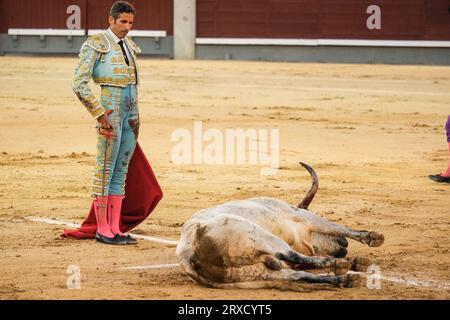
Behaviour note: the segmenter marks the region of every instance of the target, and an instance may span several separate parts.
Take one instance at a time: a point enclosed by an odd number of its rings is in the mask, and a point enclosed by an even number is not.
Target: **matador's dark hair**
[[[131,13],[135,15],[136,14],[136,10],[135,9],[131,4],[125,1],[116,1],[112,6],[110,12],[110,16],[111,16],[115,19],[117,19],[121,13]]]

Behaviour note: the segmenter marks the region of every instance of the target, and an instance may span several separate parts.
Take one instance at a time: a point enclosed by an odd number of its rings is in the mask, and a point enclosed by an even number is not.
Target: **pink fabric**
[[[447,142],[450,143],[450,115],[449,115],[445,126],[447,139]]]
[[[441,172],[441,176],[448,177],[450,177],[450,159],[449,162],[447,170],[442,173]],[[449,156],[450,158],[450,141],[448,144]]]
[[[123,234],[121,231],[120,221],[123,196],[119,195],[109,195],[108,198],[108,212],[109,226],[113,234],[118,234],[122,236]]]
[[[126,178],[125,193],[125,197],[122,203],[120,223],[122,232],[127,232],[133,229],[148,217],[153,211],[161,199],[163,195],[162,191],[150,165],[138,142],[131,160]],[[88,214],[80,228],[76,229],[65,229],[62,235],[64,237],[72,237],[78,239],[91,239],[95,237],[97,227],[94,209],[94,203],[92,203]]]
[[[99,197],[93,201],[94,205],[94,210],[97,223],[97,231],[103,236],[110,238],[114,237],[114,235],[111,231],[110,227],[108,223],[108,205],[109,205],[108,201],[108,197]]]

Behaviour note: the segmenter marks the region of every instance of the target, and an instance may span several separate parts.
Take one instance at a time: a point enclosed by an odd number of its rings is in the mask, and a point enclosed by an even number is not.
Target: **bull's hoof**
[[[337,275],[342,275],[348,272],[351,268],[351,263],[345,259],[327,259],[324,263],[324,269],[328,271],[330,271]]]
[[[348,240],[344,237],[339,237],[334,241],[336,241],[338,245],[343,247],[346,248],[348,247]]]
[[[381,246],[384,242],[384,237],[382,234],[372,231],[370,232],[364,232],[367,233],[363,236],[362,241],[364,243],[371,247],[377,247]]]
[[[354,258],[350,258],[349,261],[351,264],[351,270],[353,271],[362,272],[366,272],[371,263],[369,259],[364,257],[356,257]]]
[[[339,287],[351,288],[360,287],[362,283],[362,278],[360,274],[350,273],[348,274],[347,274],[339,276]]]
[[[330,255],[336,258],[344,258],[347,254],[348,252],[346,248],[344,247],[340,247],[340,248],[331,253]]]

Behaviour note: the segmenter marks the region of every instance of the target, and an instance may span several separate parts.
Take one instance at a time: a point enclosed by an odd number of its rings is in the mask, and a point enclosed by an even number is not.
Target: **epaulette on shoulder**
[[[132,50],[136,53],[141,53],[141,49],[136,44],[130,37],[126,37],[126,39],[127,43]]]
[[[100,33],[100,34],[93,35],[88,37],[83,46],[88,46],[101,53],[106,53],[110,51],[111,47],[111,46],[107,38],[104,33]]]

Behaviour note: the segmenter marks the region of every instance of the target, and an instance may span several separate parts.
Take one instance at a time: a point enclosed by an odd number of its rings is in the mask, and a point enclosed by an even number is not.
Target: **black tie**
[[[122,40],[121,39],[118,43],[120,46],[122,50],[122,52],[124,56],[126,64],[129,66],[129,61],[125,50],[124,45]]]

